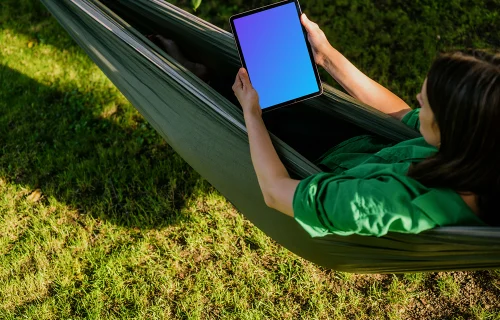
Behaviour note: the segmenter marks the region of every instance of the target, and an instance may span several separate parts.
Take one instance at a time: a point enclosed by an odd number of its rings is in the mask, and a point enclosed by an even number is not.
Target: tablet
[[[322,94],[323,90],[310,45],[307,39],[307,33],[300,21],[301,10],[297,0],[287,0],[230,17],[230,23],[243,67],[246,68],[253,86],[259,94],[260,105],[263,111],[268,111],[317,96]]]

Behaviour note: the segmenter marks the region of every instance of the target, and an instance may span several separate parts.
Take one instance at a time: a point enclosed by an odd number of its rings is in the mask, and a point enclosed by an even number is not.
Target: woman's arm
[[[367,76],[358,69],[338,51],[334,48],[330,46],[325,61],[324,67],[335,80],[352,96],[362,102],[375,108],[400,120],[408,113],[411,109],[403,100],[387,89]]]
[[[251,84],[246,70],[242,68],[237,74],[233,89],[243,109],[249,140],[251,156],[252,161],[265,202],[268,206],[293,217],[293,197],[299,181],[291,179],[286,169],[278,156],[272,143],[268,132],[262,119],[262,114],[257,93]]]
[[[313,50],[314,56],[317,64],[325,68],[330,75],[352,96],[360,101],[373,107],[400,120],[408,113],[411,109],[403,100],[390,91],[367,76],[358,69],[338,51],[331,46],[323,32],[316,23],[311,22],[304,13],[301,18],[302,22],[308,33],[308,38]]]

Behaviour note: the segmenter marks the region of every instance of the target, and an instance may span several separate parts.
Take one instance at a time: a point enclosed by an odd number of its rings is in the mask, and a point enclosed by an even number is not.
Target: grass
[[[3,0],[0,12],[0,319],[298,319],[415,319],[500,319],[500,272],[494,271],[391,275],[354,275],[320,268],[294,255],[258,230],[177,155],[144,120],[38,2],[25,0]],[[440,2],[358,1],[310,1],[302,4],[311,17],[317,19],[342,51],[370,75],[409,99],[415,94],[436,47],[474,45],[493,46],[498,38],[493,28],[499,12],[492,9],[499,1]],[[204,0],[196,13],[224,27],[229,15],[264,2],[227,1],[215,7],[218,2]],[[440,41],[429,30],[439,31]],[[179,5],[190,6],[186,0]]]

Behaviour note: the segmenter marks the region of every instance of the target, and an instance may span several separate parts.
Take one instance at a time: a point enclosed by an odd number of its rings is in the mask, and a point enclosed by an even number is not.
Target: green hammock
[[[293,219],[265,206],[250,159],[248,142],[243,116],[240,108],[192,74],[148,40],[143,34],[156,33],[167,34],[191,52],[196,52],[204,63],[223,77],[230,76],[234,78],[240,63],[231,34],[162,0],[112,0],[100,2],[96,0],[41,0],[67,31],[121,91],[184,160],[224,195],[239,210],[260,229],[279,243],[296,254],[321,266],[342,271],[365,273],[380,273],[486,269],[500,267],[500,229],[491,227],[442,227],[416,235],[392,233],[381,238],[357,236],[344,237],[332,235],[321,238],[311,238]],[[303,106],[321,113],[324,117],[338,119],[369,130],[372,134],[396,141],[417,137],[417,133],[395,120],[326,85],[325,94],[321,97],[304,102]],[[321,171],[318,167],[275,136],[271,135],[277,150],[291,175],[300,179]]]

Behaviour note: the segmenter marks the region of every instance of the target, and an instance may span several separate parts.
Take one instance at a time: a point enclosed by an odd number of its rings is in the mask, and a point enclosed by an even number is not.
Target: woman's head
[[[417,165],[411,170],[410,175],[416,178],[426,185],[437,187],[448,187],[461,192],[471,192],[479,196],[479,205],[481,212],[490,211],[492,204],[486,203],[489,195],[494,194],[500,197],[500,54],[477,52],[460,52],[442,55],[435,60],[429,72],[421,93],[418,97],[422,107],[420,114],[421,126],[421,133],[428,143],[439,148],[438,154]],[[500,219],[500,213],[496,219]]]

